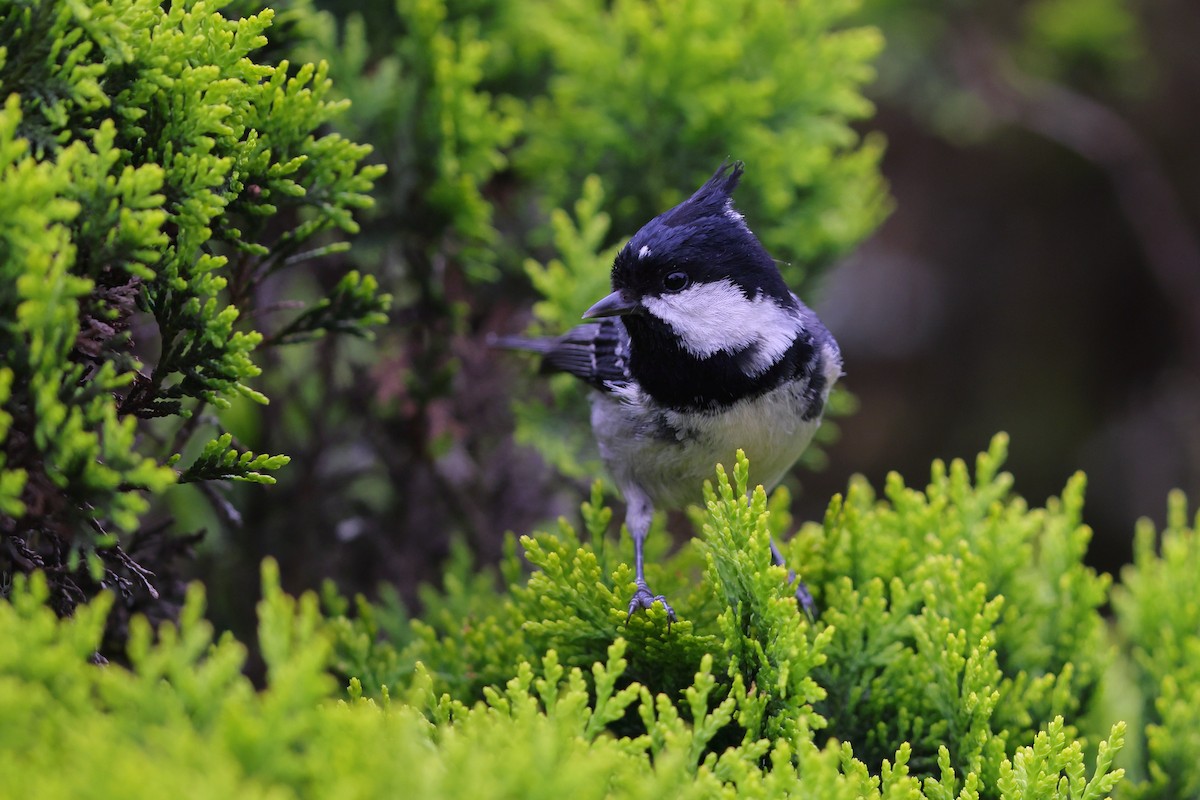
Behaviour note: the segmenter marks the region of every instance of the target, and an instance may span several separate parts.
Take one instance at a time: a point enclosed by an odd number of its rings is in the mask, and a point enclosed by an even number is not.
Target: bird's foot
[[[795,593],[796,599],[810,621],[815,622],[817,615],[817,608],[813,597],[807,586],[803,581],[798,581]]]
[[[810,621],[816,621],[816,605],[813,597],[806,584],[802,580],[798,580],[795,571],[789,569],[788,576],[788,586],[796,584],[795,595],[796,599]]]
[[[672,623],[677,619],[674,611],[663,595],[656,595],[652,593],[644,582],[639,581],[635,592],[629,603],[626,625],[637,610],[647,610],[656,602],[661,603],[666,613],[668,632]]]

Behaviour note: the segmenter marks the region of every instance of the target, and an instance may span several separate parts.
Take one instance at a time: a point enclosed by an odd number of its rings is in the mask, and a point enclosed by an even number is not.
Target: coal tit
[[[679,509],[702,500],[702,487],[717,463],[731,464],[739,447],[748,455],[752,484],[773,488],[808,446],[818,426],[832,386],[843,370],[837,342],[815,314],[788,289],[774,261],[733,206],[731,195],[744,171],[741,162],[723,165],[693,196],[643,226],[616,256],[611,273],[612,292],[582,315],[589,321],[553,339],[499,338],[495,345],[540,352],[545,370],[569,372],[593,386],[591,422],[602,458],[627,501],[626,524],[635,545],[636,590],[628,606],[629,616],[660,601],[672,621],[676,614],[663,596],[652,592],[645,581],[643,547],[655,510]],[[796,595],[811,613],[811,601],[802,585]],[[776,563],[784,561],[772,541]]]

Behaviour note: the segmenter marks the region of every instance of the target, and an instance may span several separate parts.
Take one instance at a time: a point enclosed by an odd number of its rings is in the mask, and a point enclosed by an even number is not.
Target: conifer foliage
[[[127,667],[90,664],[114,596],[106,593],[65,620],[48,610],[45,576],[19,577],[0,615],[0,760],[6,788],[20,797],[157,796],[173,787],[188,797],[369,797],[844,798],[1100,800],[1109,796],[1183,797],[1170,782],[1189,779],[1180,709],[1162,706],[1176,721],[1152,730],[1151,761],[1132,768],[1156,775],[1155,784],[1127,780],[1117,761],[1128,732],[1099,709],[1087,684],[1112,652],[1091,639],[1101,620],[1095,603],[1105,581],[1079,564],[1076,544],[1086,538],[1073,498],[1027,509],[999,468],[1004,443],[1001,438],[971,477],[965,464],[935,465],[926,489],[906,489],[896,477],[881,500],[860,483],[790,543],[793,553],[823,537],[861,553],[877,553],[864,570],[837,576],[821,567],[806,575],[825,611],[813,622],[796,605],[783,570],[771,567],[766,535],[789,522],[781,502],[747,486],[744,458],[710,488],[698,543],[661,564],[681,618],[668,635],[661,611],[624,623],[623,597],[632,585],[626,544],[613,539],[610,512],[593,502],[584,507],[585,540],[569,524],[522,542],[533,571],[524,571],[515,552],[504,567],[503,589],[461,564],[443,592],[427,592],[424,621],[408,620],[359,598],[353,618],[336,592],[292,598],[281,591],[275,562],[265,562],[257,639],[267,666],[266,687],[257,691],[241,673],[246,649],[229,635],[215,641],[196,586],[178,621],[154,632],[141,616],[132,623]],[[1062,569],[1057,600],[1063,618],[1043,626],[1020,623],[1050,600],[1047,593],[999,595],[1004,582],[1031,579],[1045,569]],[[1197,567],[1190,529],[1171,535],[1172,561]],[[992,569],[985,531],[1016,551]],[[1171,568],[1147,553],[1138,567],[1150,579]],[[948,549],[933,525],[955,528],[962,542]],[[1136,609],[1147,583],[1139,576],[1126,607]],[[72,769],[55,769],[64,743],[72,752]],[[1187,668],[1164,663],[1159,672],[1184,677]],[[1175,630],[1171,635],[1195,645],[1195,631]]]
[[[541,297],[533,323],[545,333],[565,328],[599,292],[621,234],[674,200],[683,176],[701,177],[730,150],[763,166],[746,199],[794,282],[811,279],[876,225],[889,207],[877,167],[882,145],[851,127],[872,110],[859,93],[881,44],[873,28],[846,26],[855,2],[587,0],[368,0],[337,18],[298,0],[278,17],[251,0],[0,0],[0,637],[0,795],[17,797],[830,798],[1057,800],[1195,797],[1200,791],[1200,549],[1181,494],[1172,496],[1166,531],[1140,526],[1135,561],[1110,599],[1110,579],[1087,567],[1082,474],[1038,509],[1015,493],[1003,434],[973,464],[935,462],[923,484],[853,480],[820,521],[793,525],[787,491],[749,486],[747,460],[716,467],[690,543],[670,554],[666,534],[650,536],[650,576],[680,614],[671,628],[659,606],[627,619],[632,553],[598,481],[576,520],[508,540],[498,571],[478,568],[460,545],[438,588],[425,587],[416,619],[396,599],[284,593],[278,563],[263,561],[256,641],[215,632],[205,616],[205,587],[182,587],[170,559],[192,541],[148,517],[148,498],[190,483],[231,518],[239,513],[221,491],[230,482],[270,485],[289,458],[240,445],[221,413],[268,402],[256,381],[269,353],[331,333],[368,336],[390,305],[369,274],[332,275],[327,295],[303,304],[280,275],[344,249],[378,182],[382,206],[366,239],[405,302],[399,372],[415,420],[431,419],[457,374],[451,344],[468,324],[456,292],[525,274]],[[417,436],[377,501],[386,510],[427,501],[417,467],[473,464],[453,425],[411,424]],[[544,400],[519,407],[517,433],[572,478],[595,475],[578,439],[557,438]],[[786,570],[771,564],[772,536],[813,592],[820,612],[812,619],[798,609]],[[323,61],[292,65],[279,54],[325,48],[356,106],[345,118]],[[370,148],[335,133],[339,124],[385,149],[394,174],[365,164]],[[341,436],[349,419],[321,389],[308,398]],[[252,646],[266,667],[260,686],[244,674]],[[578,388],[552,385],[556,403],[579,403]],[[301,358],[287,365],[318,382]]]
[[[141,527],[149,496],[177,482],[268,481],[287,456],[256,455],[239,446],[212,415],[238,398],[268,402],[254,387],[257,350],[334,331],[362,335],[383,317],[388,301],[369,276],[347,275],[328,298],[313,307],[263,319],[263,283],[278,271],[343,246],[334,234],[355,232],[354,213],[372,204],[368,193],[383,168],[360,165],[369,148],[322,129],[345,105],[329,99],[325,64],[256,63],[274,15],[269,10],[242,18],[222,16],[220,2],[13,0],[0,4],[0,350],[0,576],[44,570],[54,606],[65,613],[103,586],[118,592],[123,610],[181,592],[170,577],[171,555],[188,540],[164,535],[163,526]]]

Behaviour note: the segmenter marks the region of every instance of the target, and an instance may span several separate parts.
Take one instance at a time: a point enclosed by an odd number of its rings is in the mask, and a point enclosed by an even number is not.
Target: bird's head
[[[706,359],[716,354],[735,355],[753,349],[741,362],[747,373],[764,369],[796,338],[797,302],[785,284],[772,258],[733,207],[731,195],[743,172],[742,163],[725,164],[688,199],[644,225],[617,255],[612,270],[612,293],[587,310],[585,318],[623,315],[635,349],[660,349],[672,339],[683,352],[696,359]]]

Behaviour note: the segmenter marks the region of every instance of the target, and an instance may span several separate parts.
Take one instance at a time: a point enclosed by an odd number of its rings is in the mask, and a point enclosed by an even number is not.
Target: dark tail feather
[[[535,352],[541,354],[545,354],[551,351],[558,344],[559,340],[555,338],[536,338],[513,335],[500,335],[490,332],[486,338],[487,345],[494,348]]]

